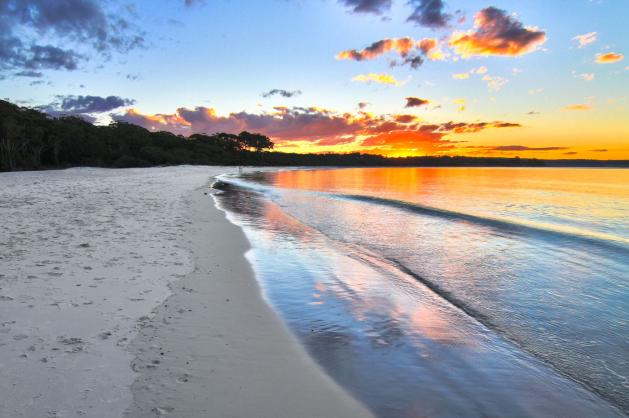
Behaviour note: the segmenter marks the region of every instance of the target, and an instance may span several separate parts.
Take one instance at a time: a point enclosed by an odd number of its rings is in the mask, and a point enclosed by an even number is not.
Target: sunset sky
[[[120,119],[154,130],[169,130],[180,134],[252,131],[271,136],[278,150],[302,152],[355,151],[393,155],[452,155],[563,158],[629,159],[629,33],[625,17],[629,15],[628,0],[512,0],[485,2],[466,0],[116,0],[0,0],[0,97],[24,106],[37,107],[53,115],[77,114],[101,124]]]

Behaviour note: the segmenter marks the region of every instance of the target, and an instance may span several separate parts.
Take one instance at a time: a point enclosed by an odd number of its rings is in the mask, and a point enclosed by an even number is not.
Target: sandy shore
[[[134,404],[127,412],[128,417],[148,417],[168,413],[178,417],[254,417],[258,418],[305,417],[365,417],[371,414],[340,389],[310,358],[263,299],[251,268],[244,255],[249,245],[242,231],[227,220],[224,213],[216,209],[208,188],[201,188],[192,193],[191,223],[188,234],[194,254],[195,270],[173,286],[173,293],[156,311],[156,315],[145,323],[138,339],[131,344],[137,355],[134,367],[140,374],[133,386]]]
[[[243,255],[248,245],[240,229],[230,224],[199,187],[207,185],[210,177],[234,168],[202,167],[173,167],[129,170],[73,169],[60,171],[0,174],[0,311],[0,417],[119,417],[123,416],[308,417],[369,416],[367,411],[330,380],[307,355],[261,298],[259,288]]]

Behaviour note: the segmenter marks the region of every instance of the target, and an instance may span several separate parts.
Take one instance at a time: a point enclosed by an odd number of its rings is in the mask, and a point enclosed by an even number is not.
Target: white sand
[[[248,246],[241,231],[226,221],[223,214],[214,207],[210,197],[197,191],[192,201],[189,193],[210,181],[208,177],[234,169],[215,167],[175,167],[121,170],[90,169],[0,174],[0,417],[122,417],[127,410],[128,416],[301,417],[369,416],[365,410],[337,386],[310,359],[263,300],[243,253]],[[192,224],[189,214],[191,200],[194,208]]]

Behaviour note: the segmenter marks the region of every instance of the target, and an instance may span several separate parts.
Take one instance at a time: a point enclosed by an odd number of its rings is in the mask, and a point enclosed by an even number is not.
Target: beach
[[[290,417],[370,417],[370,413],[328,377],[310,357],[263,298],[245,254],[249,247],[245,235],[216,208],[210,191],[211,177],[236,168],[184,167],[112,170],[91,168],[0,174],[0,254],[2,265],[0,284],[0,416],[22,417],[223,416]]]

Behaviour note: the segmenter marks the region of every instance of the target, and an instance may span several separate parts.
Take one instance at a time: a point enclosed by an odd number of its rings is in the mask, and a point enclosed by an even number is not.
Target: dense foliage
[[[0,170],[6,171],[52,167],[83,166],[126,167],[183,164],[258,164],[264,150],[273,148],[273,143],[266,136],[245,132],[236,135],[222,133],[211,135],[194,134],[187,138],[167,132],[151,132],[139,126],[121,122],[115,122],[107,126],[97,126],[73,116],[52,118],[34,109],[22,108],[5,101],[0,101]]]
[[[246,132],[238,134],[219,133],[210,135],[196,134],[186,137],[163,131],[153,132],[132,124],[115,122],[107,126],[97,126],[73,116],[53,118],[37,110],[20,107],[0,99],[0,171],[24,170],[78,166],[125,167],[186,164],[205,165],[260,165],[283,166],[545,166],[629,166],[629,161],[545,160],[510,158],[432,157],[388,158],[378,155],[356,153],[346,154],[305,154],[270,152],[274,143],[264,135]]]

